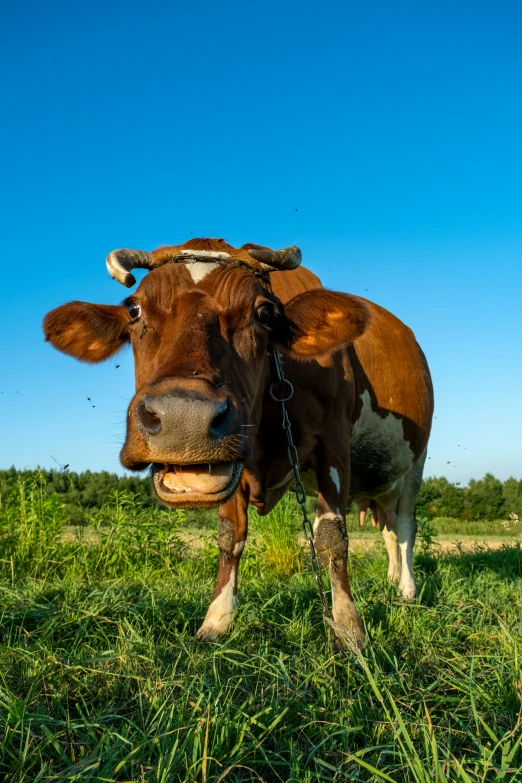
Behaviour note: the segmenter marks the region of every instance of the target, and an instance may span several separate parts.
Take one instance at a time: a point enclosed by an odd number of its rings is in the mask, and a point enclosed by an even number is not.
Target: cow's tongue
[[[230,483],[233,469],[233,463],[227,463],[211,464],[206,463],[193,465],[169,465],[162,478],[164,484],[173,492],[198,492],[204,494],[211,494],[221,492]]]

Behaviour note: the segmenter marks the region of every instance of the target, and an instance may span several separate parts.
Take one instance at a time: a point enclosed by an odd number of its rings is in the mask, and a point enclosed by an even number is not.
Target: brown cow
[[[222,240],[194,239],[183,244],[154,251],[113,251],[106,260],[110,273],[128,287],[136,283],[129,269],[140,267],[151,269],[134,293],[119,306],[71,302],[51,311],[44,320],[45,337],[58,349],[86,362],[102,362],[130,341],[135,357],[136,393],[128,408],[126,439],[120,455],[123,466],[136,471],[151,465],[156,496],[169,507],[219,508],[219,567],[213,599],[197,636],[212,639],[229,630],[236,601],[238,564],[247,536],[247,504],[252,503],[260,515],[268,514],[292,483],[280,405],[269,397],[268,343],[277,345],[283,358],[284,370],[296,390],[288,408],[301,465],[316,482],[318,501],[314,529],[316,549],[331,578],[333,614],[340,635],[362,647],[365,635],[352,598],[347,572],[346,508],[351,498],[358,504],[361,520],[369,506],[381,526],[389,558],[388,575],[407,599],[416,596],[411,557],[416,534],[415,505],[421,481],[433,410],[433,394],[428,366],[411,330],[386,310],[362,298],[323,289],[317,276],[299,265],[300,253],[296,247],[274,252],[253,244],[234,249]]]

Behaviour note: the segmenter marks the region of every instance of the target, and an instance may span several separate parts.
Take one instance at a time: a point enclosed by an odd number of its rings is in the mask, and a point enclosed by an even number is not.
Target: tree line
[[[417,515],[432,519],[436,517],[449,517],[470,521],[507,519],[510,514],[516,514],[522,520],[522,481],[511,477],[503,482],[488,472],[481,480],[470,479],[468,487],[461,487],[452,483],[444,477],[425,479],[420,490],[417,506]]]
[[[133,493],[147,508],[157,505],[150,478],[139,476],[122,476],[106,471],[95,472],[87,471],[80,473],[52,469],[20,470],[12,467],[6,470],[0,470],[0,498],[8,492],[10,488],[21,480],[36,478],[47,494],[56,494],[67,508],[68,516],[71,524],[82,524],[88,521],[91,512],[100,509],[106,504],[113,500],[115,491]]]
[[[417,504],[417,516],[432,519],[438,517],[449,517],[469,521],[507,519],[510,514],[517,514],[522,520],[522,480],[510,478],[503,482],[488,472],[481,480],[470,480],[468,487],[460,487],[444,477],[426,478],[423,482]],[[115,491],[134,493],[147,508],[157,505],[150,478],[139,476],[121,476],[105,471],[97,472],[87,471],[80,473],[54,470],[20,471],[13,467],[6,470],[0,470],[0,496],[19,480],[38,475],[40,483],[48,494],[56,493],[68,508],[71,524],[80,524],[87,519],[89,512],[98,509],[111,500]]]

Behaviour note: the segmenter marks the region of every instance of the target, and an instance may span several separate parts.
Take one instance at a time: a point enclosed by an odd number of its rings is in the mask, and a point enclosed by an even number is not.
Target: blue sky
[[[73,469],[117,469],[127,403],[134,389],[130,353],[95,367],[80,364],[44,344],[39,323],[47,310],[73,298],[112,304],[124,298],[125,291],[106,275],[104,260],[108,250],[123,246],[148,249],[202,235],[224,237],[233,244],[252,241],[277,247],[299,242],[305,262],[329,287],[366,296],[394,312],[413,328],[429,360],[435,382],[436,412],[427,472],[463,482],[491,471],[501,478],[522,477],[522,307],[522,8],[518,2],[221,2],[93,2],[86,4],[31,1],[4,9],[2,29],[2,183],[4,312],[0,391],[1,467],[54,466],[50,454]]]

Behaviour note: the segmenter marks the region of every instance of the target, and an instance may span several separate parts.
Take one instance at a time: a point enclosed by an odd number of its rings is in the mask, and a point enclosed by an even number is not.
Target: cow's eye
[[[273,316],[273,310],[271,306],[267,305],[263,305],[257,308],[256,313],[257,320],[264,326],[269,326]]]
[[[136,321],[141,315],[142,310],[140,305],[134,302],[130,302],[127,307],[130,316],[132,321]]]

